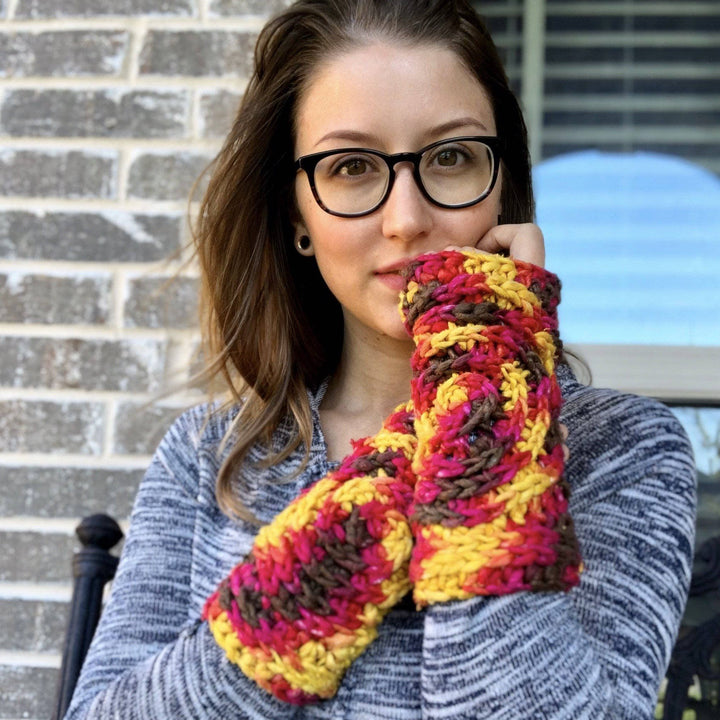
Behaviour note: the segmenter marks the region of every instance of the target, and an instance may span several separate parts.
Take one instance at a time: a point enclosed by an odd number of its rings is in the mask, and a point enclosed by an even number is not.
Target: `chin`
[[[381,332],[383,336],[398,342],[405,343],[411,346],[413,344],[412,337],[407,332],[405,328],[401,323],[395,328],[387,328]]]

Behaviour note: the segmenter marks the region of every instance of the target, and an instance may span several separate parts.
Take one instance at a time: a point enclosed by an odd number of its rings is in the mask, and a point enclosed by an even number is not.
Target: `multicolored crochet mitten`
[[[412,395],[418,444],[412,467],[417,477],[411,519],[415,544],[409,569],[417,606],[481,595],[499,595],[524,590],[565,590],[579,583],[580,557],[568,506],[568,486],[562,478],[564,459],[558,423],[561,396],[554,372],[560,346],[556,313],[560,285],[556,276],[540,267],[495,255],[449,251],[420,257],[407,271],[408,286],[400,302],[405,323],[414,340]]]
[[[409,591],[408,566],[413,541],[407,517],[414,481],[410,465],[416,446],[410,409],[401,406],[386,420],[379,434],[354,443],[354,452],[343,461],[340,467],[305,491],[258,534],[251,553],[234,569],[205,604],[203,618],[208,620],[216,641],[247,676],[282,700],[300,705],[333,696],[347,668],[377,635],[377,627],[389,610]]]

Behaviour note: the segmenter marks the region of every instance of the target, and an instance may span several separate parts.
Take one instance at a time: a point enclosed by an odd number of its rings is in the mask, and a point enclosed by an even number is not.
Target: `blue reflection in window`
[[[562,277],[563,299],[560,308],[561,331],[566,342],[720,346],[720,179],[710,172],[679,158],[644,152],[627,154],[584,151],[550,159],[538,165],[534,172],[538,222],[546,237],[547,267]]]

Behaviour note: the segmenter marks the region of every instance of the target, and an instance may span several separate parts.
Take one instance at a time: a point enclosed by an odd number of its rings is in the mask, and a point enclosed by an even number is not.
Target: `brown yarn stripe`
[[[363,571],[367,565],[360,559],[359,551],[377,541],[368,532],[366,521],[360,515],[360,508],[355,506],[344,521],[335,525],[343,528],[346,540],[340,540],[334,532],[315,529],[317,536],[316,546],[325,550],[322,560],[314,558],[297,570],[301,591],[293,594],[280,584],[277,595],[269,597],[270,607],[265,609],[262,604],[265,595],[243,586],[236,597],[226,581],[222,583],[218,602],[225,611],[230,611],[233,602],[237,603],[240,615],[251,627],[258,628],[262,619],[272,622],[274,613],[278,612],[285,619],[292,622],[300,619],[299,606],[319,615],[327,615],[334,612],[325,599],[329,590],[340,587],[350,587],[350,580],[353,575]],[[392,478],[398,469],[392,461],[403,456],[399,450],[388,450],[383,452],[376,452],[356,458],[350,466],[361,475],[376,476],[379,470],[383,470]],[[247,559],[249,563],[254,563],[252,552]]]

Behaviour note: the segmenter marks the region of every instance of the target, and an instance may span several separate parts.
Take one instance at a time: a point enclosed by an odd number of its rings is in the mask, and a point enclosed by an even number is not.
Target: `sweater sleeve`
[[[111,593],[84,665],[66,720],[191,720],[260,719],[292,718],[295,711],[265,692],[229,663],[205,623],[188,618],[192,548],[197,502],[192,489],[198,487],[197,436],[203,419],[193,410],[176,422],[160,445],[140,487],[132,515],[130,528]]]
[[[515,592],[492,598],[475,590],[457,601],[429,604],[425,616],[422,667],[422,716],[428,720],[444,718],[503,720],[535,717],[553,720],[609,718],[624,720],[651,719],[660,681],[665,671],[684,606],[690,577],[695,504],[695,477],[690,447],[682,430],[669,411],[654,401],[578,386],[566,401],[561,419],[569,428],[570,459],[565,474],[572,491],[569,506],[586,566],[578,586],[568,592]],[[431,290],[418,289],[432,295],[443,280],[440,276]]]

